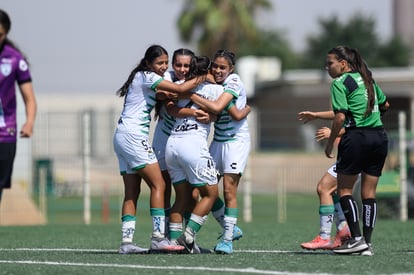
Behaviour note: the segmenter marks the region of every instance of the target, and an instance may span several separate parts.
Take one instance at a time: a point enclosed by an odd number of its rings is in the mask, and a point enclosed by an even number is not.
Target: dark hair
[[[162,46],[158,45],[152,45],[147,49],[145,53],[144,58],[142,58],[140,62],[131,72],[128,78],[124,84],[123,83],[122,87],[115,93],[121,97],[122,97],[126,95],[128,91],[128,89],[134,78],[137,72],[142,71],[149,71],[150,69],[147,64],[152,63],[155,59],[164,54],[168,56],[168,53]]]
[[[6,12],[4,10],[0,9],[0,24],[2,25],[6,32],[6,34],[10,31],[11,27],[11,22],[10,18]]]
[[[27,60],[26,56],[24,54],[16,45],[16,44],[9,39],[8,39],[7,35],[10,31],[11,27],[11,21],[9,16],[4,10],[0,9],[0,25],[2,25],[6,32],[6,39],[4,40],[4,44],[2,45],[0,45],[0,50],[2,49],[3,45],[9,45],[21,53],[26,60]]]
[[[191,61],[192,63],[190,67],[191,68],[187,78],[187,80],[190,79],[195,78],[195,77],[208,74],[211,62],[210,61],[209,57],[205,56],[195,56]]]
[[[195,77],[204,75],[208,74],[211,62],[210,61],[209,57],[205,56],[197,56],[193,55],[191,58],[190,65],[190,69],[188,74],[185,80],[189,80],[195,78]],[[157,120],[160,116],[160,110],[163,103],[161,101],[157,101],[155,107],[154,121],[155,120]]]
[[[182,48],[175,50],[172,57],[172,62],[175,62],[178,55],[190,56],[193,57],[195,56],[194,52],[189,49],[185,48]]]
[[[363,79],[368,95],[367,109],[365,113],[365,117],[369,116],[372,112],[375,102],[374,80],[373,80],[371,71],[369,70],[367,65],[360,54],[358,50],[354,48],[350,48],[346,46],[338,46],[331,49],[327,54],[334,54],[339,61],[344,60],[348,63],[352,70],[360,73]]]
[[[226,50],[218,50],[215,54],[213,58],[213,62],[216,58],[220,57],[224,57],[228,62],[231,66],[235,66],[235,54],[233,52]]]

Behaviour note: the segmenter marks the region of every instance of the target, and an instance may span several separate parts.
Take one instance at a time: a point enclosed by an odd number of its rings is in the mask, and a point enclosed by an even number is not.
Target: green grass
[[[287,222],[278,223],[277,196],[257,195],[253,196],[253,223],[243,223],[241,211],[238,225],[244,230],[244,238],[234,243],[235,254],[229,255],[204,254],[200,255],[119,255],[116,251],[120,242],[119,198],[112,198],[109,224],[102,224],[99,199],[94,201],[92,225],[82,225],[81,199],[73,198],[57,199],[49,202],[49,211],[55,215],[53,223],[45,226],[18,226],[0,227],[0,274],[193,274],[197,273],[202,274],[286,274],[290,273],[313,274],[319,273],[332,274],[389,274],[414,272],[414,266],[412,262],[414,258],[414,220],[403,223],[390,219],[379,219],[373,235],[374,257],[350,256],[341,256],[322,251],[308,252],[301,249],[299,244],[315,237],[319,230],[318,213],[318,201],[316,195],[290,194],[287,200]],[[147,197],[139,203],[139,210],[135,242],[142,246],[148,246],[151,229]],[[201,246],[211,248],[216,244],[220,228],[211,216],[199,233],[198,242]]]

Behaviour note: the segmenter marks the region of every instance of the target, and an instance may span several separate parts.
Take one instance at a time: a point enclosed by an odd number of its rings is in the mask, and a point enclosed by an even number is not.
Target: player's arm
[[[184,93],[189,92],[203,82],[207,81],[210,82],[214,83],[214,78],[211,74],[208,74],[204,75],[198,76],[192,79],[184,81],[183,83],[178,84],[165,79],[161,80],[155,88],[158,90],[162,91],[162,90],[170,92],[183,94]],[[186,94],[188,98],[190,94]]]
[[[218,114],[230,103],[233,98],[233,95],[229,93],[225,92],[223,92],[216,101],[211,101],[202,97],[195,93],[190,96],[190,99],[195,103],[200,106],[203,110],[217,114]]]
[[[308,111],[304,111],[299,113],[298,114],[298,120],[303,122],[306,123],[313,120],[318,119],[329,120],[333,120],[335,116],[334,112],[332,111],[326,111],[316,112]]]
[[[191,116],[196,118],[199,122],[204,123],[209,123],[214,120],[216,119],[216,117],[200,109],[195,109],[183,107],[178,107],[175,103],[175,102],[171,100],[167,102],[166,103],[166,107],[168,114],[172,116],[181,118],[185,117],[189,117]]]
[[[315,138],[318,142],[329,138],[331,133],[331,129],[328,127],[321,127],[316,131]],[[338,137],[340,137],[345,133],[345,129],[343,128],[339,131]]]
[[[329,137],[328,142],[325,149],[325,155],[329,158],[333,158],[332,153],[334,143],[340,132],[343,127],[343,126],[345,119],[345,114],[342,112],[337,112],[335,115],[332,125],[331,129],[331,133]]]
[[[236,121],[239,121],[247,117],[247,116],[250,112],[251,111],[251,107],[248,105],[247,105],[243,108],[242,109],[238,109],[236,105],[234,103],[233,105],[228,111],[228,112],[232,118]]]
[[[33,86],[31,82],[27,82],[20,85],[19,86],[25,106],[26,117],[26,121],[23,125],[20,131],[20,136],[23,137],[28,137],[32,136],[37,109],[37,105],[36,100],[34,93]]]

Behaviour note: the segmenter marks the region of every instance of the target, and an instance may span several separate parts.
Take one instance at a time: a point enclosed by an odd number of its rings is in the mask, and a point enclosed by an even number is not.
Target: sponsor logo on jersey
[[[28,69],[28,65],[25,60],[20,60],[19,63],[19,69],[22,71],[27,71]]]
[[[10,75],[12,67],[11,63],[2,63],[0,66],[0,71],[3,76],[8,77],[6,76]]]

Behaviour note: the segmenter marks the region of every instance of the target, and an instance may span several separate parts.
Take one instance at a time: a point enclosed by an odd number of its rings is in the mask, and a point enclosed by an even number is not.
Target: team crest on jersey
[[[0,66],[0,71],[3,76],[7,77],[11,73],[12,67],[11,63],[2,63]]]
[[[20,60],[19,63],[19,69],[22,71],[27,71],[28,67],[28,65],[25,60]]]

